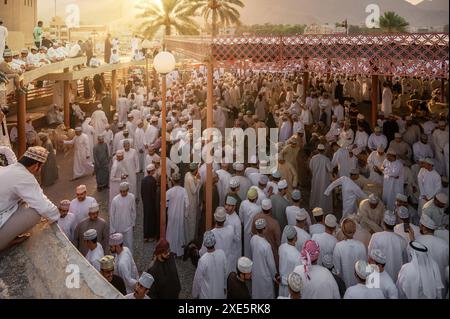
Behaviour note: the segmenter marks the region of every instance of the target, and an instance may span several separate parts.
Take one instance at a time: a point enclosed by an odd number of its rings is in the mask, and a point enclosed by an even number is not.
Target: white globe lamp
[[[176,65],[176,61],[174,55],[169,52],[159,52],[155,57],[153,63],[153,65],[155,69],[158,73],[163,75],[167,74],[171,72],[175,69]]]

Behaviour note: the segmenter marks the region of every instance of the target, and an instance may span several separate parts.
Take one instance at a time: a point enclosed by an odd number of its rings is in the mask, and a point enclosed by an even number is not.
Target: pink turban
[[[301,256],[303,260],[303,264],[305,268],[305,275],[306,273],[308,279],[310,279],[309,274],[309,269],[313,262],[317,261],[319,257],[320,253],[320,248],[318,243],[312,240],[310,240],[305,243],[302,251],[301,252]]]

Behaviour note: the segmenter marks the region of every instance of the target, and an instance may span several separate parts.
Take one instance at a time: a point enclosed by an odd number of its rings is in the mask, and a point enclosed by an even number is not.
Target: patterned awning
[[[217,66],[238,67],[246,66],[247,68],[278,71],[291,70],[305,71],[321,73],[335,73],[351,75],[362,74],[369,75],[376,74],[380,75],[448,77],[449,67],[449,35],[445,33],[421,33],[415,34],[394,34],[370,35],[367,34],[353,35],[306,35],[286,37],[225,37],[213,38],[171,37],[166,39],[167,48],[200,61],[214,61]]]

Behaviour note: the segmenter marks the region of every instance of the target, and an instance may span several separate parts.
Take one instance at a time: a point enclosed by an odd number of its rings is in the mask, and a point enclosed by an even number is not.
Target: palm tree
[[[409,24],[404,18],[394,12],[390,11],[386,11],[384,15],[380,17],[380,27],[388,32],[405,32],[406,28]]]
[[[207,24],[209,19],[211,18],[212,32],[212,36],[217,36],[218,32],[219,23],[224,26],[236,25],[240,25],[240,13],[236,7],[242,8],[246,5],[240,0],[192,0],[191,3],[193,3],[191,8],[196,12],[199,10],[201,15],[204,19]]]
[[[136,17],[147,19],[141,24],[140,28],[142,35],[146,38],[151,39],[162,28],[164,28],[164,36],[170,36],[174,30],[183,35],[199,35],[198,26],[192,18],[195,11],[190,4],[192,2],[188,0],[159,0],[157,1],[142,1],[142,5],[137,5],[138,8],[144,11]]]

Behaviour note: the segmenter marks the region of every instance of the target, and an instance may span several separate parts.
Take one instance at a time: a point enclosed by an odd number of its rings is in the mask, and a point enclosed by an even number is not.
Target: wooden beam
[[[303,75],[303,97],[302,99],[304,104],[306,101],[307,93],[309,81],[309,72],[304,72]]]
[[[18,142],[18,157],[20,158],[25,152],[27,148],[26,132],[25,128],[26,124],[26,94],[21,94],[15,93],[18,94],[17,100],[18,98],[17,120]],[[22,86],[23,85],[23,81],[22,80],[21,85]]]
[[[372,75],[372,80],[371,101],[371,123],[373,128],[377,127],[378,107],[378,86],[379,88],[378,81],[378,75]]]
[[[81,57],[77,58],[70,58],[60,62],[52,63],[30,71],[24,73],[23,75],[24,83],[25,85],[29,83],[39,79],[44,78],[49,74],[60,71],[67,68],[71,68],[78,65],[82,65],[86,63],[86,57]]]
[[[213,192],[213,182],[212,163],[207,164],[206,187],[206,214],[205,218],[206,222],[206,230],[210,230],[212,226],[212,216],[214,212],[212,212],[213,205],[212,200]],[[209,62],[207,66],[207,128],[213,128],[213,105],[214,101],[213,90],[213,80],[214,66],[212,62]]]
[[[160,217],[160,238],[166,238],[166,200],[167,178],[167,172],[166,167],[167,165],[166,160],[167,152],[166,148],[167,146],[167,142],[166,117],[166,112],[167,88],[166,75],[162,75],[162,122],[161,135],[162,133],[161,158],[161,188]]]
[[[66,127],[66,128],[70,128],[70,82],[66,80],[65,82],[64,80],[64,123]],[[65,68],[67,69],[64,69],[64,73],[69,73],[69,68]]]
[[[113,70],[112,72],[111,83],[111,93],[112,105],[117,108],[117,70]]]

